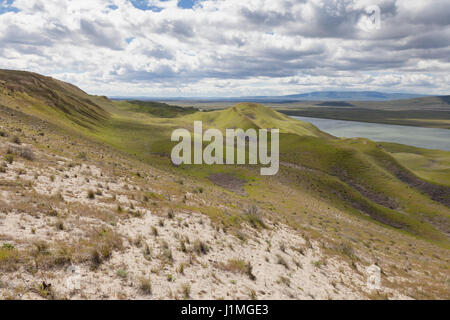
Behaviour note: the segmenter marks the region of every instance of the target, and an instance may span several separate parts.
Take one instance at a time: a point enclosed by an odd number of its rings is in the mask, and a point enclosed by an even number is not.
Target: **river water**
[[[435,128],[426,128],[410,126],[382,124],[339,120],[292,116],[294,118],[303,121],[311,123],[323,131],[337,137],[347,137],[345,138],[360,137],[367,138],[374,141],[381,142],[392,142],[419,147],[431,149],[437,149],[450,151],[450,130]]]

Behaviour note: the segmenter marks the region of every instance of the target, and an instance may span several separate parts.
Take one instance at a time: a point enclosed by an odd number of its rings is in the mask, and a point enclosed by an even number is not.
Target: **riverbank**
[[[446,111],[426,110],[409,110],[405,111],[379,110],[375,110],[352,108],[341,108],[321,107],[319,108],[291,109],[276,108],[276,110],[287,115],[292,116],[338,120],[385,124],[430,128],[450,129],[450,112]]]
[[[373,123],[354,121],[339,120],[304,117],[293,116],[293,118],[303,121],[311,123],[323,131],[337,137],[352,138],[360,137],[369,139],[378,142],[389,142],[412,146],[422,148],[450,151],[450,131],[446,129],[434,128],[426,128],[409,126]]]

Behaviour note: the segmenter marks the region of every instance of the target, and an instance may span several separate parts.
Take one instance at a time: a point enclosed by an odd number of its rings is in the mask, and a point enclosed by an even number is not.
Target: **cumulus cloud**
[[[163,1],[159,0],[100,0],[78,1],[40,0],[0,0],[0,68],[20,69],[34,71],[75,83],[90,93],[114,95],[182,96],[286,94],[325,89],[377,90],[448,94],[450,87],[448,74],[450,70],[450,2],[446,0],[421,1],[417,0],[230,0]],[[370,22],[374,18],[366,8],[374,5],[380,7],[380,29],[361,28],[361,21]]]

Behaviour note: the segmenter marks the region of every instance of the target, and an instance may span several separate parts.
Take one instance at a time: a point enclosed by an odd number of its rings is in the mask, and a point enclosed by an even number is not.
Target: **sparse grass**
[[[142,247],[143,242],[144,240],[142,235],[138,235],[133,241],[133,244],[138,248]]]
[[[65,230],[65,226],[63,221],[62,220],[58,220],[55,225],[56,229],[60,231],[61,231]]]
[[[16,155],[28,160],[31,161],[35,160],[35,156],[33,151],[32,151],[31,147],[27,146],[22,146],[16,145],[18,146],[12,146],[8,148],[7,153],[9,155]]]
[[[184,283],[180,286],[180,293],[183,295],[184,299],[188,299],[190,298],[191,290],[191,286],[188,282]]]
[[[340,253],[350,258],[351,259],[357,259],[357,258],[354,252],[353,248],[350,243],[346,242],[342,242],[337,245],[332,247],[332,249],[339,253]]]
[[[246,242],[247,238],[245,234],[242,231],[238,230],[237,230],[235,234],[236,237],[242,242]]]
[[[118,234],[112,230],[104,228],[104,229],[93,231],[90,237],[93,245],[90,250],[90,260],[94,269],[101,265],[105,261],[111,257],[113,250],[123,250],[122,237]]]
[[[171,264],[174,261],[172,252],[167,242],[165,241],[163,241],[162,246],[162,253],[161,251],[160,259]]]
[[[180,238],[180,245],[179,250],[182,252],[186,253],[188,250],[186,244],[187,240],[186,242],[186,239],[182,238],[181,240]]]
[[[124,279],[125,279],[129,276],[128,275],[127,271],[123,269],[120,269],[116,271],[116,275],[121,278]]]
[[[12,164],[14,161],[14,156],[11,154],[7,154],[4,156],[4,160],[9,164]]]
[[[15,271],[19,266],[19,265],[21,258],[19,251],[9,244],[3,244],[3,245],[0,249],[0,270],[7,271]]]
[[[169,274],[168,273],[167,278],[168,282],[175,282],[175,277],[173,275]]]
[[[141,277],[139,280],[139,288],[142,293],[146,295],[151,295],[152,293],[152,286],[151,279],[148,277]]]
[[[209,247],[205,242],[198,239],[196,240],[195,240],[193,244],[193,248],[194,252],[198,254],[199,255],[204,255],[208,253],[209,251]]]
[[[3,249],[11,250],[15,248],[14,245],[13,245],[9,243],[4,243],[2,246]]]
[[[40,296],[46,299],[50,299],[52,300],[56,298],[56,294],[51,284],[48,284],[44,281],[37,286],[37,291]]]
[[[30,161],[31,161],[35,160],[35,156],[31,148],[27,147],[23,148],[22,148],[20,152],[20,156]]]
[[[316,268],[320,268],[325,265],[326,265],[326,262],[323,260],[316,260],[318,261],[313,261],[312,263]]]
[[[77,157],[82,160],[86,161],[87,160],[87,156],[86,152],[80,152]]]
[[[194,195],[195,194],[200,193],[200,194],[204,192],[204,188],[203,187],[199,187],[193,190]]]
[[[15,144],[20,145],[21,143],[20,137],[16,135],[15,135],[11,138],[11,142]]]
[[[256,278],[253,273],[253,268],[250,262],[245,262],[244,260],[240,259],[230,259],[226,264],[222,264],[221,267],[224,270],[235,273],[239,273],[248,275],[248,276],[252,281],[256,280]]]
[[[87,194],[87,198],[91,200],[95,199],[95,192],[92,190],[88,190]]]
[[[183,263],[181,263],[178,268],[177,271],[178,273],[183,274],[184,274],[185,266],[185,264]]]
[[[245,216],[250,223],[254,228],[266,228],[266,226],[259,211],[257,206],[253,205],[246,209],[245,212]]]
[[[144,248],[143,252],[144,258],[149,261],[153,260],[152,259],[152,253],[151,249],[147,243],[146,242]]]
[[[280,276],[278,280],[278,282],[285,285],[289,287],[291,284],[291,280],[289,278],[282,276]]]
[[[34,255],[45,255],[49,254],[49,245],[46,241],[40,240],[33,242],[34,251],[33,252]]]

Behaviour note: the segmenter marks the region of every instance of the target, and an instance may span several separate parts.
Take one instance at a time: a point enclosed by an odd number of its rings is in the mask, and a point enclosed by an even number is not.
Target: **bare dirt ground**
[[[93,257],[73,259],[68,263],[59,266],[55,260],[45,269],[30,270],[29,260],[20,261],[7,273],[3,272],[0,278],[2,298],[42,299],[51,295],[57,298],[88,299],[179,299],[183,298],[202,299],[335,299],[364,298],[366,275],[335,259],[324,257],[317,243],[308,241],[286,226],[267,224],[266,229],[243,228],[239,237],[225,233],[222,229],[215,227],[208,217],[196,212],[163,208],[152,210],[132,199],[130,189],[139,192],[141,188],[128,177],[109,175],[96,165],[76,164],[76,160],[37,151],[30,145],[21,144],[21,148],[29,150],[33,153],[33,161],[19,158],[8,164],[0,175],[1,186],[0,199],[0,233],[2,241],[17,250],[32,251],[42,242],[47,244],[44,253],[29,253],[36,255],[54,255],[58,249],[53,243],[62,243],[68,250],[83,238],[89,239],[91,231],[113,228],[121,242],[120,248],[110,254],[101,265],[93,267]],[[32,205],[38,198],[45,199],[48,206],[41,209]],[[11,143],[1,141],[0,150],[11,150]],[[199,202],[194,194],[186,194],[190,202]],[[144,290],[145,278],[150,280],[151,290]],[[405,297],[395,292],[390,292],[395,299]],[[42,283],[51,284],[51,290],[42,288]],[[71,284],[74,279],[79,282],[79,287]],[[20,192],[16,187],[20,183]],[[133,212],[126,215],[122,212]]]
[[[247,181],[238,177],[223,173],[219,174],[212,174],[207,178],[211,181],[217,185],[221,187],[236,193],[240,195],[246,195],[246,193],[243,187],[244,187]]]
[[[94,165],[69,165],[74,160],[38,153],[29,146],[21,146],[33,150],[38,159],[28,163],[20,159],[7,166],[5,172],[1,174],[2,188],[0,202],[9,209],[0,211],[0,233],[5,242],[17,249],[25,249],[39,241],[72,243],[85,236],[93,229],[113,227],[121,239],[122,247],[97,268],[93,269],[91,261],[70,264],[79,276],[80,287],[75,289],[66,283],[75,277],[64,267],[27,273],[25,265],[18,265],[15,271],[1,276],[3,297],[30,299],[42,297],[43,291],[38,289],[41,281],[50,284],[55,296],[66,298],[110,298],[147,298],[160,299],[189,297],[195,299],[246,299],[252,297],[272,299],[325,299],[362,298],[361,294],[353,287],[364,286],[364,275],[357,273],[346,265],[332,259],[325,259],[318,248],[284,226],[271,226],[259,231],[248,228],[242,231],[241,240],[215,227],[207,217],[196,212],[174,211],[155,214],[130,198],[128,193],[132,182],[124,177],[111,177]],[[61,197],[66,205],[53,215],[35,210],[29,212],[20,210],[19,202],[27,201],[32,193],[37,197]],[[132,210],[140,213],[138,217],[131,216],[108,221],[107,214],[114,215],[119,204],[123,211]],[[90,216],[85,212],[71,211],[77,206],[91,208],[104,212],[105,217]],[[22,195],[4,186],[19,182],[27,186]],[[140,288],[142,279],[151,279],[151,295]],[[0,148],[10,148],[9,143],[1,143]],[[95,198],[90,199],[89,190],[94,190]],[[49,251],[56,250],[49,245]]]

